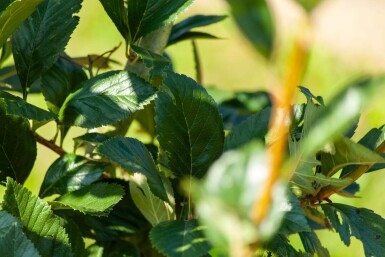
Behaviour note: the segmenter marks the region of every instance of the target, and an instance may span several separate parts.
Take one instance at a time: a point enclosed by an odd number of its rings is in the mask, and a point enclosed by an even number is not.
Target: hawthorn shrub
[[[0,64],[12,56],[15,64],[1,68],[0,115],[0,179],[6,188],[0,212],[0,256],[48,257],[53,256],[168,256],[172,257],[225,256],[333,256],[321,244],[314,230],[327,228],[338,233],[343,244],[349,246],[352,236],[362,241],[365,256],[382,256],[385,251],[385,220],[370,210],[329,201],[332,195],[354,196],[359,189],[357,180],[366,173],[384,168],[385,127],[374,128],[356,143],[351,139],[357,126],[360,111],[384,82],[383,76],[361,78],[348,85],[328,103],[300,85],[311,43],[304,33],[295,36],[278,93],[270,92],[236,92],[226,99],[217,102],[200,83],[199,55],[194,51],[197,64],[197,80],[175,72],[165,49],[183,40],[191,40],[196,51],[195,39],[216,39],[214,35],[195,29],[222,21],[226,16],[192,16],[174,25],[175,18],[191,4],[193,0],[99,0],[124,39],[127,63],[124,70],[110,70],[112,50],[100,55],[75,58],[65,54],[65,48],[80,19],[75,15],[81,8],[81,0],[8,0],[0,3]],[[266,1],[228,0],[235,21],[257,51],[274,64],[274,23]],[[30,173],[35,160],[37,142],[44,145],[59,155],[46,172],[38,197],[22,185]],[[145,143],[126,134],[133,122],[137,122],[151,139]],[[37,129],[50,122],[56,123],[57,131],[54,139],[46,139]],[[28,94],[42,94],[48,106],[45,110],[28,103]],[[291,246],[288,236],[298,233],[303,245],[303,251]],[[80,137],[68,138],[68,131],[73,127],[85,128],[88,132]],[[310,15],[319,1],[298,1]],[[293,95],[299,90],[306,97],[306,103],[292,104]],[[74,149],[63,149],[63,140],[75,140]]]

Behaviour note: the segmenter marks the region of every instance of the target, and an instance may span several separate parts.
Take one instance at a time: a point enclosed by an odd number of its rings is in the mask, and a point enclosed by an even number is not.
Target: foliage
[[[111,71],[112,53],[73,58],[65,53],[65,48],[79,21],[76,13],[81,9],[81,0],[9,1],[0,2],[0,66],[11,54],[15,62],[0,70],[0,180],[6,187],[0,213],[0,256],[75,256],[159,256],[182,257],[215,256],[332,256],[317,237],[316,229],[336,230],[345,245],[349,246],[353,235],[362,242],[365,256],[381,256],[385,249],[385,219],[368,209],[330,202],[333,194],[354,197],[359,189],[358,179],[364,174],[385,168],[385,147],[384,126],[372,129],[358,143],[352,138],[358,125],[359,114],[385,82],[385,76],[363,77],[354,81],[327,103],[304,87],[299,87],[311,45],[303,44],[310,33],[294,36],[292,55],[288,58],[287,76],[275,78],[282,82],[281,94],[275,95],[271,92],[234,92],[217,103],[201,83],[199,62],[195,39],[215,39],[219,37],[195,29],[223,21],[227,16],[193,16],[173,25],[174,19],[194,1],[188,0],[99,0],[126,43],[126,69]],[[228,0],[232,15],[242,31],[262,57],[275,65],[275,21],[268,4],[265,0],[245,1]],[[185,40],[193,41],[198,81],[176,72],[164,49]],[[23,184],[29,175],[35,161],[37,142],[60,154],[46,172],[37,198]],[[58,130],[52,140],[41,137],[38,128],[54,122]],[[44,110],[29,103],[27,96],[33,93],[43,94],[47,106]],[[86,128],[88,133],[76,138],[68,138],[67,133],[72,126]],[[297,1],[310,15],[321,1]],[[289,235],[299,234],[305,253],[290,244]],[[300,92],[306,97],[306,103],[292,104],[293,92]],[[127,132],[134,123],[143,129],[136,134]],[[63,148],[65,141],[74,141],[74,149]],[[85,237],[93,240],[86,248]]]

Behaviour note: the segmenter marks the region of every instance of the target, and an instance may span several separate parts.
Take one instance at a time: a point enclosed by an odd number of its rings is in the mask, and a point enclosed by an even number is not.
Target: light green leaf
[[[183,75],[168,72],[155,102],[155,111],[156,115],[155,120],[162,157],[160,157],[163,166],[168,167],[176,177],[191,176],[200,178],[206,173],[208,168],[222,153],[224,137],[222,120],[215,102],[207,93],[204,88],[199,85],[193,80]]]
[[[86,128],[93,128],[113,123],[128,117],[134,112],[142,108],[155,98],[156,90],[149,84],[142,79],[135,75],[126,71],[112,71],[100,75],[88,80],[82,85],[80,89],[68,96],[59,113],[59,119],[65,124],[78,126]]]
[[[72,33],[79,21],[79,17],[74,15],[80,10],[82,0],[68,0],[64,1],[58,0],[46,0],[37,8],[36,12],[23,23],[15,32],[12,37],[12,43],[13,55],[15,60],[15,64],[25,95],[33,82],[40,78],[43,73],[49,70],[56,61],[59,56],[64,50],[69,40]]]
[[[163,254],[170,257],[194,257],[201,256],[208,252],[211,248],[211,247],[203,233],[205,229],[202,225],[201,227],[196,220],[189,220],[187,221],[166,221],[159,224],[150,231],[150,239],[154,247]]]
[[[372,211],[364,208],[358,208],[342,204],[328,204],[326,205],[322,205],[322,209],[328,217],[333,226],[340,235],[342,241],[348,246],[350,245],[350,237],[353,236],[362,241],[366,257],[375,256],[382,256],[385,250],[385,232],[384,234],[385,221],[382,217],[376,214]]]
[[[146,179],[146,177],[139,173],[135,173],[130,180],[130,191],[132,199],[140,211],[147,220],[154,226],[163,221],[166,221],[172,219],[174,211],[172,206],[171,206],[166,202],[163,201],[152,193]]]
[[[3,8],[7,5],[6,9],[0,13],[0,49],[6,41],[17,28],[36,10],[36,7],[44,0],[22,0],[14,1],[10,3],[12,1],[5,0],[1,0],[1,8]]]
[[[132,172],[140,173],[145,176],[152,193],[164,201],[169,201],[167,194],[166,188],[162,181],[160,173],[151,155],[143,143],[133,138],[116,137],[105,142],[97,148],[97,152],[105,156],[115,163]]]
[[[104,163],[99,163],[90,161],[80,156],[73,154],[67,154],[57,159],[52,165],[51,165],[47,171],[42,184],[39,195],[42,197],[45,197],[54,194],[60,194],[62,195],[66,193],[78,190],[85,186],[89,185],[99,179],[102,174],[105,170],[107,165]]]
[[[31,119],[37,121],[48,121],[53,120],[57,118],[57,115],[55,114],[39,108],[35,106],[28,103],[21,98],[13,95],[4,91],[0,91],[0,98],[4,99],[5,102],[7,107],[7,114],[12,115],[19,116],[24,118]]]
[[[44,201],[32,195],[32,193],[25,188],[18,184],[13,179],[9,178],[7,180],[6,189],[2,206],[3,210],[11,214],[20,220],[24,227],[24,230],[27,236],[33,243],[38,250],[42,257],[60,256],[61,257],[72,257],[71,248],[69,242],[69,240],[64,228],[60,225],[61,223],[60,219],[53,214],[49,205]]]
[[[309,12],[313,11],[317,6],[318,5],[323,1],[321,0],[297,0],[297,1],[305,10]]]
[[[54,203],[59,203],[58,209],[62,205],[67,206],[73,209],[89,215],[100,216],[106,216],[111,211],[112,207],[120,201],[124,195],[124,191],[122,186],[116,184],[102,183],[95,183],[97,184],[92,184],[75,191],[69,192],[56,199]]]
[[[254,139],[258,139],[264,141],[265,136],[269,128],[269,122],[271,113],[271,109],[272,108],[268,107],[257,113],[252,115],[237,126],[226,136],[225,141],[225,145],[224,147],[225,151],[240,147],[241,146],[246,144]]]
[[[1,123],[0,128],[0,181],[5,181],[8,176],[16,180],[20,183],[23,183],[29,175],[35,161],[37,152],[36,147],[36,142],[33,133],[31,132],[29,123],[25,118],[12,116],[6,114],[6,107],[4,101],[0,99],[0,119]]]
[[[274,29],[273,20],[268,6],[265,0],[256,0],[252,1],[246,0],[227,0],[231,7],[231,12],[234,18],[241,30],[259,52],[266,57],[270,56],[273,46],[273,41]]]

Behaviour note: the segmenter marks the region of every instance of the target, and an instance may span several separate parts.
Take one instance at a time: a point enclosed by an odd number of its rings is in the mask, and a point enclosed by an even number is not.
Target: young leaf
[[[54,113],[58,113],[65,100],[67,96],[75,90],[83,81],[87,80],[87,76],[82,68],[75,64],[61,57],[57,60],[49,70],[42,76],[41,83],[41,88],[47,104],[48,108]]]
[[[139,173],[135,173],[130,180],[130,192],[132,199],[137,207],[141,212],[146,219],[154,226],[163,221],[171,220],[171,214],[173,211],[172,207],[157,197],[152,193],[148,184],[146,180],[146,177]]]
[[[86,81],[79,90],[69,95],[59,111],[59,119],[65,124],[78,126],[86,128],[93,128],[113,123],[128,117],[134,112],[142,108],[154,99],[156,91],[153,87],[142,79],[135,75],[126,71],[110,71]]]
[[[37,154],[36,143],[33,133],[31,132],[28,120],[20,117],[16,117],[6,114],[6,107],[4,102],[0,98],[0,119],[1,123],[0,128],[0,138],[2,139],[0,142],[0,181],[5,181],[7,176],[13,178],[20,183],[24,182],[28,176],[33,166]]]
[[[164,166],[168,167],[177,177],[192,176],[200,178],[204,175],[213,161],[217,159],[222,152],[224,137],[222,120],[217,107],[214,101],[207,93],[204,89],[193,80],[185,76],[168,72],[155,102],[155,111],[156,115],[155,120],[161,152],[166,159]]]
[[[53,120],[57,118],[57,115],[55,114],[39,108],[26,102],[26,101],[19,97],[13,95],[4,91],[0,91],[0,98],[4,100],[6,104],[7,108],[7,114],[12,115],[19,116],[27,119],[31,119],[37,121],[48,121]]]
[[[271,112],[271,108],[269,107],[257,113],[252,115],[237,126],[227,135],[225,139],[225,143],[224,147],[225,151],[240,147],[254,139],[258,139],[264,141],[264,138],[267,133],[268,129]]]
[[[2,207],[3,210],[11,214],[20,220],[24,227],[24,230],[27,236],[33,243],[41,255],[43,257],[57,256],[68,257],[72,257],[71,249],[68,237],[64,229],[61,225],[60,219],[53,214],[49,205],[44,201],[32,195],[32,193],[25,188],[18,184],[12,179],[8,177]]]
[[[353,236],[362,241],[364,247],[365,255],[366,257],[375,256],[382,256],[385,250],[385,235],[384,231],[385,221],[382,217],[376,214],[372,211],[364,208],[357,208],[342,204],[328,204],[326,205],[322,205],[322,209],[328,217],[333,226],[340,235],[342,241],[348,246],[350,245],[350,237]]]
[[[122,198],[124,194],[124,190],[121,186],[116,184],[102,183],[95,183],[97,184],[92,184],[75,191],[69,192],[56,199],[54,203],[58,203],[61,205],[67,206],[73,209],[89,215],[100,216],[106,216],[115,204],[117,204]]]
[[[54,194],[63,194],[81,189],[85,186],[89,185],[99,179],[106,167],[106,164],[89,161],[83,157],[72,154],[66,154],[55,161],[50,167],[47,171],[45,176],[39,193],[40,197],[45,197]]]
[[[149,186],[153,194],[163,200],[169,202],[166,189],[161,178],[159,171],[151,155],[145,146],[139,141],[133,138],[117,137],[107,141],[101,145],[97,148],[97,152],[109,158],[110,160],[131,172],[136,172],[141,174],[145,176],[147,180]]]
[[[153,245],[158,251],[167,256],[172,257],[192,257],[201,256],[207,253],[211,248],[211,247],[206,238],[204,237],[203,232],[204,228],[198,224],[196,220],[189,220],[187,221],[166,221],[159,224],[153,228],[150,232],[150,239]]]
[[[14,31],[36,10],[36,7],[44,0],[31,0],[15,1],[1,0],[1,8],[7,7],[4,11],[0,9],[0,48],[1,48]]]
[[[178,42],[182,39],[186,39],[186,34],[192,29],[199,27],[210,25],[218,22],[223,20],[228,17],[224,15],[222,16],[208,15],[210,16],[200,15],[195,15],[184,20],[173,26],[170,37],[169,36],[168,43],[166,44],[170,45]]]
[[[12,48],[15,61],[15,65],[25,93],[26,94],[33,82],[40,78],[43,73],[49,70],[63,51],[69,40],[72,33],[79,21],[79,17],[74,15],[81,9],[81,0],[69,0],[65,1],[55,0],[47,0],[41,4],[33,15],[24,22],[12,36]]]
[[[231,7],[231,11],[238,25],[242,31],[245,35],[259,52],[266,57],[270,56],[273,46],[273,41],[274,29],[272,17],[270,13],[269,8],[265,0],[257,0],[253,1],[245,0],[227,0]]]

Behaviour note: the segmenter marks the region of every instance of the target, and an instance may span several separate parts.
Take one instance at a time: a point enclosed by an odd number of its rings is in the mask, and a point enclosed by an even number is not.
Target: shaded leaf
[[[192,257],[201,256],[208,252],[211,248],[208,242],[203,233],[204,227],[199,225],[196,220],[190,220],[186,221],[166,221],[159,224],[153,228],[150,232],[150,238],[153,246],[160,252],[170,257]]]
[[[96,183],[84,187],[78,190],[66,193],[55,200],[55,202],[69,207],[73,209],[89,215],[102,216],[106,216],[112,208],[115,205],[121,200],[124,194],[124,190],[121,186],[116,184],[102,183]]]
[[[321,245],[321,243],[317,236],[315,232],[311,231],[313,232],[300,232],[299,235],[305,250],[305,251],[314,255],[316,252],[319,257],[330,257],[330,255],[327,249]]]
[[[86,81],[80,89],[68,96],[59,113],[59,119],[68,125],[73,125],[88,128],[93,128],[113,123],[129,117],[134,112],[142,108],[149,103],[155,96],[156,90],[149,84],[134,74],[124,71],[110,71]]]
[[[193,80],[185,76],[168,72],[155,102],[155,111],[156,115],[155,120],[162,157],[162,165],[169,168],[175,176],[180,177],[187,176],[202,177],[206,172],[211,163],[218,158],[222,151],[224,138],[223,127],[221,117],[214,101],[207,93],[204,89]]]
[[[350,237],[354,236],[363,243],[365,254],[366,257],[375,256],[381,256],[385,250],[385,236],[384,232],[385,220],[380,216],[376,214],[372,211],[364,208],[358,208],[342,204],[328,204],[326,205],[322,205],[322,209],[328,217],[333,226],[340,235],[342,241],[348,246],[350,245]]]
[[[274,236],[272,240],[271,240],[263,247],[267,249],[267,253],[266,256],[277,257],[285,256],[290,257],[298,257],[303,256],[303,255],[296,251],[296,250],[290,243],[286,236],[285,236],[281,234],[278,234]]]
[[[176,39],[176,41],[174,41],[167,46],[174,44],[184,40],[204,39],[220,39],[220,38],[216,36],[205,32],[195,31],[190,31],[185,33]]]
[[[93,132],[89,133],[87,133],[81,136],[72,139],[75,141],[75,148],[77,148],[84,143],[94,144],[95,145],[100,144],[112,138],[111,137],[111,136],[105,134]]]
[[[7,108],[6,110],[7,114],[12,115],[19,116],[27,119],[31,119],[37,121],[48,121],[53,120],[57,118],[57,115],[55,114],[42,109],[35,106],[26,102],[26,101],[19,97],[13,95],[4,91],[0,91],[0,98],[4,99]]]
[[[10,65],[12,66],[7,66],[1,69],[0,70],[0,90],[14,91],[23,93],[23,89],[20,80],[17,74],[16,69],[14,65]],[[36,80],[30,87],[30,93],[39,93],[41,92],[40,85],[40,80]]]
[[[160,174],[152,157],[145,145],[136,139],[132,138],[117,137],[105,142],[97,148],[97,152],[109,158],[110,160],[131,172],[136,172],[145,176],[152,193],[164,201],[169,201],[168,198],[165,186],[161,178]]]
[[[15,217],[8,213],[4,211],[0,210],[0,238],[7,235],[8,231],[14,226],[20,226],[21,224],[21,222]]]
[[[30,173],[36,158],[37,151],[36,148],[36,141],[32,132],[31,132],[29,123],[25,118],[12,116],[6,114],[6,106],[3,100],[0,99],[0,119],[1,123],[0,128],[0,181],[5,181],[7,177],[11,177],[20,183],[24,182]]]
[[[121,240],[119,241],[115,241],[101,244],[101,243],[90,245],[87,249],[87,257],[140,257],[140,254],[137,248],[132,244],[126,241]]]
[[[60,219],[52,213],[50,206],[44,201],[32,195],[30,191],[18,184],[12,179],[8,177],[2,206],[3,210],[11,214],[20,220],[24,226],[24,230],[27,236],[33,243],[38,250],[42,257],[60,256],[65,257],[72,257],[71,248],[68,237],[64,229],[61,225]]]
[[[44,197],[54,194],[60,194],[62,195],[66,193],[78,190],[98,180],[106,168],[106,164],[102,163],[93,162],[86,159],[80,156],[73,154],[67,154],[57,159],[57,160],[51,165],[47,171],[42,184],[40,188],[39,196]]]
[[[68,233],[69,241],[71,245],[72,252],[74,256],[75,257],[82,257],[86,256],[85,243],[82,237],[81,231],[77,225],[73,220],[68,217],[66,217],[64,227],[67,233]]]

